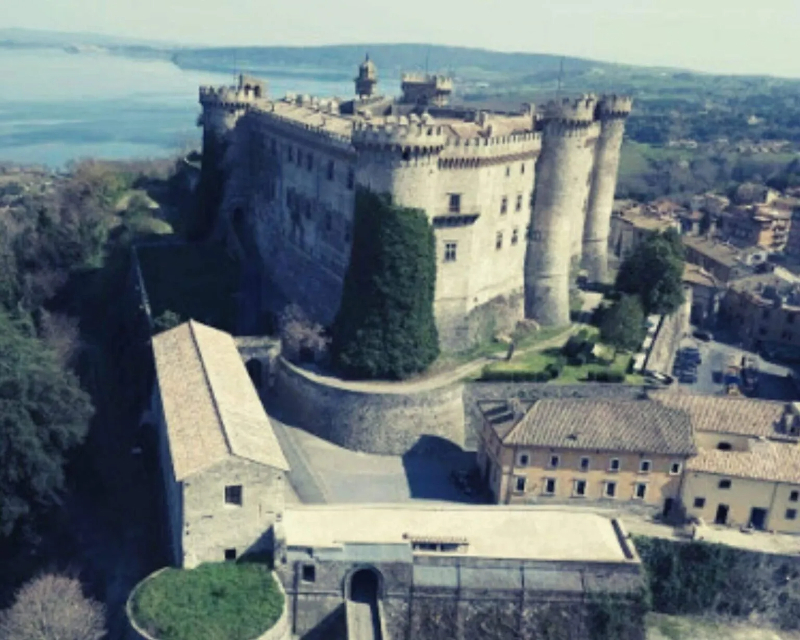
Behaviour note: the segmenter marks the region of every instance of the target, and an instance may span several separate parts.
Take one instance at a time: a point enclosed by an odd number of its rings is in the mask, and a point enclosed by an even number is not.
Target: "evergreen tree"
[[[601,340],[619,350],[633,351],[638,348],[644,338],[644,322],[645,318],[641,303],[638,297],[629,295],[624,295],[603,313],[602,321],[600,326]]]
[[[34,521],[50,506],[56,503],[64,482],[64,469],[69,451],[85,439],[92,410],[89,398],[81,389],[74,375],[60,367],[56,357],[36,338],[32,327],[0,311],[0,539],[30,535],[35,529]]]
[[[388,196],[359,189],[356,200],[352,254],[344,285],[340,309],[333,326],[331,352],[334,365],[344,377],[370,379],[403,379],[428,367],[438,355],[438,337],[433,314],[433,305],[436,271],[434,234],[424,211],[393,206]]]
[[[645,315],[657,314],[662,315],[670,314],[677,310],[684,301],[683,286],[683,275],[685,263],[683,246],[679,235],[675,230],[671,229],[663,233],[655,233],[648,236],[623,262],[617,277],[616,286],[617,290],[624,294],[635,295],[640,298]]]

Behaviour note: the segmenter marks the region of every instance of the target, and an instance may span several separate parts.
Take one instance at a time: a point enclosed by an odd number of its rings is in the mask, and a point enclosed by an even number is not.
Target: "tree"
[[[93,408],[88,397],[81,389],[74,375],[60,367],[56,356],[34,337],[32,327],[0,311],[0,542],[5,538],[28,539],[35,531],[35,520],[56,503],[64,482],[64,469],[69,451],[84,441]]]
[[[105,636],[105,618],[103,605],[83,595],[80,583],[76,579],[58,575],[48,574],[34,579],[21,588],[13,605],[6,611],[0,613],[0,640],[99,640]]]
[[[623,262],[617,276],[616,287],[621,293],[639,296],[645,315],[667,315],[677,310],[684,301],[683,286],[682,282],[685,263],[683,246],[679,234],[672,228],[665,232],[651,234],[642,242],[633,251]]]
[[[644,326],[645,317],[639,297],[630,295],[624,295],[604,313],[600,327],[601,340],[605,343],[611,345],[617,350],[634,351],[639,347],[643,340],[645,331]]]
[[[279,326],[282,355],[292,362],[298,362],[308,355],[317,361],[326,353],[330,340],[321,324],[311,321],[300,306],[295,304],[290,304],[282,312],[279,321]]]
[[[340,309],[333,326],[331,352],[334,364],[342,375],[354,378],[377,379],[403,379],[428,367],[439,354],[438,337],[433,312],[436,271],[434,234],[424,211],[393,206],[388,197],[360,189],[356,196],[354,233],[351,259],[345,278]]]

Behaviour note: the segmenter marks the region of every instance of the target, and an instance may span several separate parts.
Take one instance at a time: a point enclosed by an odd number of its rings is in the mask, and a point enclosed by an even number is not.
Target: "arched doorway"
[[[350,579],[349,597],[352,601],[367,604],[376,604],[379,597],[379,590],[380,584],[377,572],[371,568],[362,568],[353,573]]]

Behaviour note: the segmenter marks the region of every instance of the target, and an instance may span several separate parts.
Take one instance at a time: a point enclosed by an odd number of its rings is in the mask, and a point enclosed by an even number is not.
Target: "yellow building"
[[[785,533],[800,533],[800,421],[799,405],[737,397],[698,396],[676,393],[663,393],[655,396],[666,407],[687,412],[693,422],[698,453],[687,462],[681,492],[681,499],[687,515],[702,519],[706,523],[768,530]]]
[[[690,420],[686,412],[672,409],[652,400],[543,399],[524,405],[518,401],[480,402],[479,407],[483,417],[483,429],[478,454],[478,463],[496,502],[503,504],[526,503],[583,503],[593,501],[612,503],[631,503],[664,512],[668,512],[679,496],[681,477],[687,458],[695,453]]]

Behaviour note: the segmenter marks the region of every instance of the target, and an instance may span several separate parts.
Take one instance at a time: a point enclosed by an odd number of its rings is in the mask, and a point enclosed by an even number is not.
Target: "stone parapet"
[[[597,114],[601,119],[626,118],[631,114],[633,99],[629,96],[624,96],[615,94],[603,95],[597,106]]]

